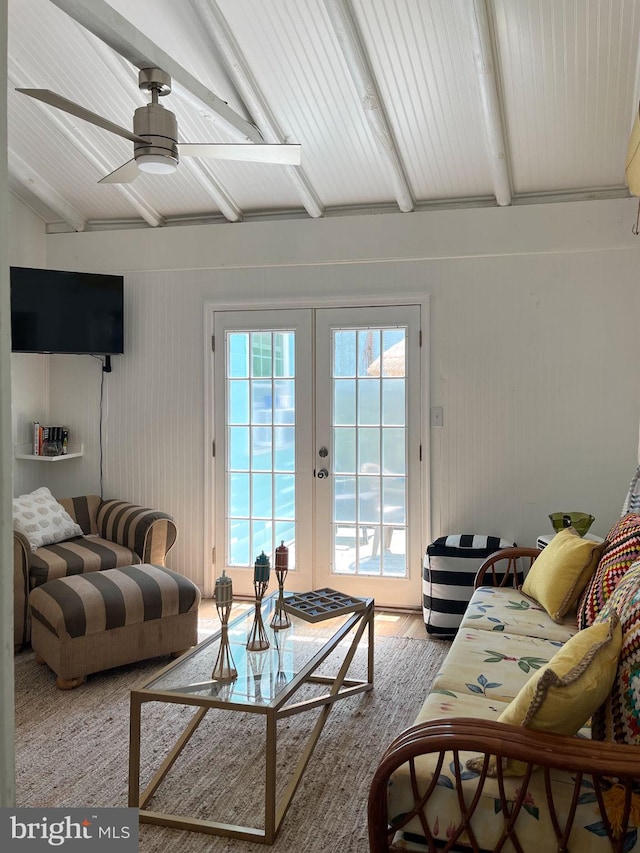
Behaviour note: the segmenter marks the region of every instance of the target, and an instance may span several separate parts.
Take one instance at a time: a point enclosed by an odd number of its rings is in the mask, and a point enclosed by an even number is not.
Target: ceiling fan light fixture
[[[295,144],[239,143],[181,143],[179,156],[177,120],[174,113],[159,104],[158,98],[171,92],[171,77],[159,68],[146,68],[140,70],[139,87],[151,94],[151,103],[135,109],[133,119],[133,132],[49,90],[20,88],[16,90],[128,140],[134,143],[133,158],[100,179],[99,184],[122,184],[132,182],[141,172],[159,176],[173,174],[176,170],[181,156],[201,157],[298,166],[300,162],[300,145]]]
[[[136,157],[136,162],[140,170],[146,173],[150,174],[163,175],[175,173],[177,167],[177,163],[174,159],[162,154],[144,154]]]

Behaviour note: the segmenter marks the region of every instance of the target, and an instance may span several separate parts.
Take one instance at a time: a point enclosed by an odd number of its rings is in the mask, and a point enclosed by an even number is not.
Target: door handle
[[[322,468],[316,474],[317,478],[322,479],[327,478],[329,475],[328,471],[326,468]]]

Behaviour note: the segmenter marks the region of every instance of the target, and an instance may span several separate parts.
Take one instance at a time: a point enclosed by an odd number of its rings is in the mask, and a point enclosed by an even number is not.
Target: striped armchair
[[[17,652],[30,640],[31,629],[28,602],[29,592],[47,581],[72,575],[143,563],[164,566],[166,555],[176,540],[177,530],[173,519],[166,513],[118,500],[102,500],[97,494],[69,498],[56,498],[82,530],[85,535],[32,551],[26,538],[14,529],[14,647]]]

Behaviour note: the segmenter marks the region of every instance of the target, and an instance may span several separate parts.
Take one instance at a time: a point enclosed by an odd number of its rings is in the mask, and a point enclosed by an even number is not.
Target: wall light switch
[[[431,407],[431,427],[443,427],[443,408],[439,406]]]

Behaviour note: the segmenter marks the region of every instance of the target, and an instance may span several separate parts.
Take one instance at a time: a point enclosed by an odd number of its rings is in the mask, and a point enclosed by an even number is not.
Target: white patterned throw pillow
[[[32,492],[13,499],[13,529],[22,534],[28,539],[32,552],[41,546],[60,542],[83,534],[82,528],[76,523],[57,500],[53,496],[47,487],[42,487]]]

